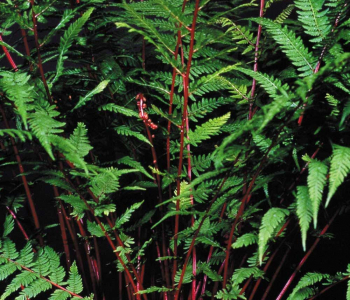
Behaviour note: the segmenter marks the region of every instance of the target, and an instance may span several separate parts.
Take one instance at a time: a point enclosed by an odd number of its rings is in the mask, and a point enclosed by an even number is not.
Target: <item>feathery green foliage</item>
[[[346,245],[335,247],[347,233],[348,195],[348,175],[350,170],[349,131],[350,102],[349,5],[343,0],[250,1],[169,0],[121,1],[94,0],[74,1],[23,1],[18,3],[8,0],[0,5],[0,121],[2,125],[0,132],[0,219],[6,223],[0,242],[0,275],[4,288],[0,299],[96,300],[117,298],[130,300],[169,299],[269,299],[275,295],[280,299],[306,299],[326,292],[325,297],[340,298],[347,293],[343,287],[329,289],[348,279],[349,271],[329,274],[324,260],[332,264],[335,258],[345,257]],[[324,247],[322,262],[324,274],[316,273],[320,261],[316,256],[315,248]],[[308,230],[312,221],[316,231]],[[338,227],[331,227],[335,219]]]
[[[324,188],[326,184],[327,179],[328,167],[325,163],[321,162],[316,159],[310,161],[309,166],[309,174],[307,180],[309,192],[310,199],[312,204],[312,211],[314,223],[314,227],[317,228],[317,221],[319,208],[322,201],[322,197]]]
[[[333,145],[333,150],[330,167],[329,180],[329,191],[327,196],[326,207],[335,193],[337,189],[344,180],[350,170],[350,148],[337,145]]]
[[[301,230],[302,238],[302,242],[304,251],[306,251],[306,244],[307,232],[309,228],[309,226],[311,222],[313,210],[314,207],[309,195],[307,186],[298,186],[297,188],[296,203],[296,213],[298,217]]]
[[[311,75],[314,70],[315,66],[316,60],[306,47],[304,45],[301,38],[296,36],[296,34],[285,26],[284,27],[272,21],[267,19],[260,18],[258,19],[252,19],[263,26],[265,26],[267,31],[273,38],[278,45],[280,45],[281,49],[291,61],[293,65],[295,65],[300,73],[300,76],[306,76]]]
[[[288,210],[275,207],[268,210],[264,215],[262,219],[259,231],[259,244],[258,242],[259,250],[259,260],[260,264],[262,263],[262,259],[266,248],[266,245],[276,232],[276,230],[282,223],[289,214]]]

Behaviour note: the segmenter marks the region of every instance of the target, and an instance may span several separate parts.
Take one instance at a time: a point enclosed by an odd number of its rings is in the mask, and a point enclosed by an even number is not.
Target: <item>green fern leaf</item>
[[[70,268],[69,277],[67,281],[68,285],[67,289],[72,292],[78,294],[83,290],[82,280],[81,277],[78,272],[78,269],[75,262],[74,261],[72,265]]]
[[[4,238],[6,237],[13,231],[14,227],[14,221],[12,216],[11,215],[7,215],[5,219],[4,226],[3,224],[4,229],[2,237]]]
[[[212,119],[208,121],[200,126],[196,126],[196,130],[192,131],[190,130],[188,134],[189,136],[189,143],[197,147],[199,143],[210,138],[211,136],[216,135],[220,133],[220,128],[227,122],[230,117],[230,113],[228,113],[220,117]]]
[[[89,222],[91,221],[87,220],[87,228],[91,235],[93,235],[97,237],[105,237],[105,233],[99,225],[94,222]],[[103,223],[104,228],[107,230],[111,228],[108,225],[104,224]]]
[[[129,221],[132,214],[142,205],[143,201],[133,204],[130,208],[127,208],[125,212],[116,220],[115,224],[115,228],[119,229],[123,224]]]
[[[132,110],[122,106],[117,105],[113,103],[109,103],[100,107],[99,106],[99,111],[103,110],[104,111],[109,111],[117,113],[120,113],[126,116],[131,116],[139,118],[139,117],[138,113]]]
[[[291,4],[289,4],[277,17],[274,22],[280,24],[284,23],[284,22],[290,15],[294,9],[295,7],[295,5]]]
[[[4,240],[3,241],[0,250],[1,256],[7,259],[16,259],[19,255],[19,253],[17,252],[15,244],[9,239],[7,238]]]
[[[211,99],[202,98],[201,101],[198,101],[194,103],[190,106],[188,108],[188,116],[191,120],[196,122],[197,121],[196,117],[198,118],[202,118],[209,113],[220,106],[226,104],[228,101],[228,99],[222,97],[217,99],[215,98],[209,98]]]
[[[55,159],[52,152],[51,145],[52,140],[51,139],[55,134],[63,132],[63,130],[59,128],[65,126],[65,123],[56,120],[53,118],[59,116],[59,112],[55,110],[55,106],[47,104],[43,107],[36,105],[35,112],[29,115],[29,123],[32,129],[33,133],[39,140],[41,144],[50,156],[52,160],[56,160]]]
[[[77,215],[81,217],[84,211],[88,209],[87,208],[84,202],[80,198],[80,197],[72,195],[60,195],[60,199],[69,204],[73,207],[74,210],[73,215]]]
[[[49,277],[51,281],[55,283],[60,285],[65,284],[64,279],[66,275],[66,273],[64,269],[60,264],[60,258],[58,254],[50,247],[46,246],[45,249],[45,255],[47,259],[49,265],[50,271]]]
[[[17,271],[17,267],[13,264],[5,264],[0,266],[0,281],[1,281],[9,277],[9,276]]]
[[[242,268],[236,269],[234,273],[231,278],[232,284],[237,286],[243,282],[245,280],[251,277],[252,276],[255,278],[262,278],[264,274],[264,271],[261,270],[257,267],[251,267],[249,268]]]
[[[314,273],[309,272],[302,277],[296,286],[291,294],[288,298],[288,300],[294,300],[301,299],[298,294],[298,293],[303,292],[303,289],[310,286],[314,285],[314,284],[330,277],[328,274]],[[306,298],[301,298],[304,299]]]
[[[25,295],[26,297],[33,298],[37,296],[39,294],[48,290],[52,287],[50,283],[44,280],[44,279],[39,278],[33,282],[20,293],[20,295]]]
[[[350,148],[337,145],[334,145],[333,153],[332,155],[330,168],[329,181],[329,190],[326,202],[326,207],[327,207],[331,199],[335,193],[337,189],[341,184],[350,171]]]
[[[262,263],[262,259],[265,251],[266,246],[268,242],[273,236],[273,235],[278,227],[285,219],[289,214],[289,212],[287,209],[277,208],[270,208],[265,214],[262,219],[259,232],[259,241],[258,245],[259,249],[259,260],[260,264]]]
[[[23,271],[23,272],[19,274],[14,278],[13,278],[11,282],[6,288],[5,292],[1,296],[0,300],[4,300],[17,291],[23,286],[25,287],[30,285],[32,282],[38,278],[37,274],[32,273],[28,271]]]
[[[235,242],[232,244],[232,248],[235,249],[249,246],[258,242],[258,237],[256,233],[247,233],[237,238]]]
[[[136,161],[132,158],[128,156],[125,156],[117,161],[118,164],[124,164],[129,166],[137,170],[145,175],[149,178],[153,180],[154,179],[152,175],[149,174],[146,170],[140,163]]]
[[[350,101],[346,101],[348,102],[344,105],[343,111],[340,122],[339,121],[339,126],[340,130],[343,130],[345,126],[344,125],[345,121],[350,114]]]
[[[332,108],[330,115],[331,116],[337,117],[338,116],[340,112],[338,106],[340,102],[339,100],[338,100],[333,96],[327,93],[325,98],[326,98],[327,101]]]
[[[114,127],[118,134],[126,136],[132,136],[152,146],[153,147],[149,140],[142,134],[138,132],[131,130],[128,126],[122,125],[123,126]]]
[[[89,92],[83,97],[81,97],[76,105],[72,110],[72,111],[86,104],[86,102],[90,101],[93,96],[102,92],[107,86],[109,82],[109,80],[105,80],[101,82],[93,89],[93,90]]]
[[[312,203],[312,208],[314,223],[314,227],[317,228],[317,220],[319,208],[322,200],[323,190],[325,186],[327,179],[328,168],[326,164],[315,159],[313,159],[309,164],[309,174],[307,180],[309,191],[310,198]]]
[[[242,67],[237,67],[237,70],[245,74],[250,76],[258,82],[273,99],[277,98],[280,94],[287,96],[287,92],[289,88],[287,84],[282,85],[282,82],[278,79],[263,73],[258,72],[254,72],[253,70],[241,68]]]
[[[304,45],[300,37],[296,37],[295,33],[280,25],[268,19],[260,18],[255,18],[251,20],[253,20],[265,27],[267,31],[280,46],[282,50],[301,73],[300,76],[304,77],[310,75],[314,72],[314,67],[316,63],[317,59],[310,53]]]
[[[255,39],[253,33],[251,33],[249,29],[243,26],[239,25],[238,25],[231,20],[227,18],[220,18],[217,22],[218,24],[222,24],[222,27],[228,27],[227,31],[226,29],[226,34],[230,32],[232,40],[238,45],[248,45],[246,49],[241,54],[245,54],[251,51],[255,48]]]
[[[71,295],[67,292],[62,290],[57,290],[53,292],[48,300],[65,300],[69,298],[70,296]]]
[[[121,174],[119,170],[113,168],[109,168],[107,169],[101,169],[99,174],[96,175],[92,178],[90,183],[92,192],[98,197],[108,193],[112,193],[118,190],[120,186],[119,182],[119,178]]]
[[[65,32],[61,38],[58,50],[59,55],[56,68],[56,74],[52,81],[51,80],[51,84],[55,83],[61,75],[63,71],[63,64],[66,57],[65,55],[71,46],[73,42],[78,36],[79,33],[84,25],[85,24],[92,13],[94,9],[90,8],[76,21],[72,24],[69,27]]]
[[[83,157],[87,155],[92,148],[87,137],[87,130],[84,123],[79,122],[76,129],[74,130],[69,139],[71,143],[76,149],[76,153],[79,157]]]
[[[152,286],[152,287],[142,290],[138,291],[136,294],[146,294],[155,292],[162,293],[172,291],[173,289],[168,288],[164,287],[160,287]]]
[[[28,82],[30,78],[26,73],[16,72],[0,72],[0,90],[3,91],[6,96],[10,101],[14,102],[16,109],[18,113],[21,117],[24,125],[27,130],[27,124],[28,112],[32,110],[33,94],[33,88]]]
[[[316,43],[320,42],[326,38],[331,29],[331,25],[327,17],[328,9],[321,11],[324,1],[325,0],[297,0],[293,2],[298,9],[297,11],[299,20],[302,24],[304,28],[306,33],[313,37],[310,41]]]
[[[306,243],[307,233],[312,217],[312,206],[313,204],[310,199],[308,192],[308,188],[305,186],[298,186],[297,189],[296,205],[297,210],[296,211],[298,217],[302,235],[302,243],[304,251],[306,250]]]
[[[25,142],[27,138],[28,139],[30,140],[32,139],[32,135],[30,132],[22,130],[14,129],[3,129],[1,130],[0,131],[0,136],[9,135],[9,136],[14,138],[18,138],[23,142]]]

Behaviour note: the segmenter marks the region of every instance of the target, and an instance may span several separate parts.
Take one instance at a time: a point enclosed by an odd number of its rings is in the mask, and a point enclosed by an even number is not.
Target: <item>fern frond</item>
[[[123,126],[114,127],[114,130],[120,135],[128,136],[132,136],[140,140],[141,141],[146,143],[153,147],[153,146],[147,138],[142,134],[138,132],[131,130],[132,129],[125,125],[121,125]]]
[[[212,98],[206,99],[208,98],[202,98],[201,101],[198,101],[194,103],[188,107],[188,116],[192,121],[196,122],[199,121],[195,118],[202,118],[206,115],[222,105],[226,104],[229,100],[226,98],[221,97],[219,98]]]
[[[242,67],[237,67],[237,70],[245,74],[250,76],[256,80],[265,90],[269,95],[271,97],[275,99],[276,98],[281,94],[287,96],[287,92],[289,88],[288,84],[287,84],[282,85],[282,82],[278,79],[263,73],[259,72],[254,72],[253,70],[241,68]]]
[[[70,268],[69,277],[67,281],[68,285],[67,289],[77,294],[81,293],[83,289],[82,281],[81,277],[78,272],[78,269],[75,262],[74,261],[72,265]]]
[[[56,70],[56,74],[54,78],[52,79],[51,84],[54,84],[62,74],[64,61],[67,57],[65,55],[71,46],[73,42],[78,36],[79,33],[84,25],[85,24],[92,13],[94,9],[95,8],[90,8],[77,20],[72,24],[69,27],[65,32],[62,37],[61,36],[60,43],[58,49],[59,56],[57,61]]]
[[[107,104],[102,106],[97,110],[102,111],[109,111],[117,113],[120,113],[126,116],[131,116],[136,117],[138,118],[139,116],[137,112],[125,107],[117,105],[113,103],[109,103]]]
[[[217,23],[222,25],[222,27],[229,27],[226,31],[226,33],[230,33],[232,39],[236,44],[240,45],[245,44],[243,45],[248,45],[246,49],[241,54],[245,54],[251,51],[255,48],[255,41],[254,34],[250,32],[250,30],[244,26],[238,25],[231,20],[227,18],[220,18],[217,22]]]
[[[109,82],[109,80],[105,80],[101,82],[94,88],[94,89],[87,93],[84,97],[80,97],[79,101],[78,102],[72,110],[72,111],[85,105],[86,103],[86,102],[90,101],[93,96],[102,92],[107,86]]]
[[[26,140],[26,139],[31,140],[32,138],[32,134],[28,131],[21,130],[15,129],[1,129],[0,132],[0,136],[9,135],[9,136],[14,138],[18,138],[23,142],[27,141]]]
[[[132,214],[142,205],[143,201],[136,203],[131,206],[131,207],[126,209],[124,213],[116,220],[115,224],[115,228],[119,229],[123,224],[129,221]]]
[[[302,23],[306,33],[313,38],[309,40],[314,43],[318,43],[324,40],[330,31],[331,29],[331,25],[328,19],[327,13],[329,9],[321,10],[325,0],[297,0],[293,2],[298,9],[297,12],[298,16],[298,20]]]
[[[330,115],[331,116],[337,117],[338,116],[340,112],[338,106],[340,103],[340,101],[338,100],[333,96],[327,93],[325,98],[326,98],[327,101],[332,108]]]
[[[294,9],[295,7],[295,5],[291,4],[289,4],[276,18],[274,22],[280,24],[284,23],[284,22],[290,15]]]
[[[5,219],[4,225],[3,226],[4,228],[2,236],[4,238],[6,237],[13,231],[14,227],[14,221],[11,215],[7,215]]]
[[[350,171],[350,148],[337,145],[334,145],[331,161],[329,177],[329,190],[326,202],[326,207],[327,207],[331,199],[335,193],[337,189],[341,184]]]
[[[160,287],[152,286],[152,287],[142,290],[138,291],[137,294],[146,294],[155,292],[162,293],[172,291],[173,289],[168,288],[164,287]]]
[[[85,156],[89,153],[89,151],[93,149],[90,144],[87,135],[87,131],[86,127],[84,123],[79,122],[76,128],[70,136],[69,140],[70,140],[71,144],[76,148],[76,154],[81,158]]]
[[[249,246],[258,242],[258,237],[256,233],[246,233],[236,239],[236,241],[232,244],[232,248],[235,249]]]
[[[33,87],[27,82],[30,80],[30,76],[25,73],[19,72],[0,72],[0,89],[10,101],[14,102],[14,104],[18,113],[21,117],[24,125],[26,129],[28,129],[27,124],[28,113],[32,110],[33,106],[32,104],[34,99],[33,94]],[[11,130],[6,133],[11,134]]]
[[[261,270],[257,267],[251,267],[247,268],[242,268],[236,269],[231,278],[232,284],[237,286],[243,282],[245,280],[251,277],[252,276],[255,278],[262,278],[264,274],[264,271]]]
[[[220,117],[212,119],[208,121],[200,126],[197,125],[195,131],[190,130],[188,134],[189,136],[189,143],[197,147],[199,143],[210,138],[211,136],[216,135],[220,133],[220,128],[228,121],[230,117],[230,113],[228,113]]]
[[[317,220],[319,208],[322,200],[323,190],[327,181],[328,167],[326,164],[315,159],[313,159],[309,164],[309,174],[307,180],[309,191],[310,198],[312,203],[312,210],[314,222],[314,227],[317,228]]]
[[[291,294],[288,298],[288,300],[307,299],[305,298],[300,298],[301,295],[297,295],[303,293],[303,289],[307,287],[315,285],[315,283],[319,282],[330,277],[329,276],[328,274],[314,273],[309,272],[302,277],[296,286]]]
[[[55,110],[55,106],[47,104],[43,107],[36,105],[35,108],[35,112],[29,115],[29,123],[34,134],[38,139],[43,147],[47,152],[50,155],[51,159],[55,160],[52,152],[51,145],[52,140],[51,139],[55,134],[63,132],[61,127],[65,126],[65,123],[56,120],[53,118],[59,116],[59,112]]]
[[[306,186],[299,186],[297,187],[296,208],[296,212],[298,217],[302,235],[302,243],[304,251],[306,251],[306,243],[307,233],[312,217],[312,212],[313,214],[312,208],[313,204],[309,196],[308,189]]]
[[[120,158],[117,162],[118,164],[122,164],[127,165],[135,169],[136,169],[145,175],[149,178],[153,180],[154,179],[152,175],[149,174],[146,170],[140,163],[136,161],[132,158],[128,156],[124,156],[126,157]]]
[[[273,236],[276,230],[281,224],[289,214],[289,212],[287,209],[277,208],[270,208],[264,215],[262,219],[259,231],[259,240],[258,245],[259,251],[259,260],[260,264],[262,263],[262,259],[265,251],[266,246],[268,242]]]
[[[340,130],[344,129],[344,125],[345,121],[350,114],[350,101],[346,101],[348,102],[344,105],[343,111],[340,122],[339,121],[339,126]]]
[[[255,18],[251,19],[259,23],[265,27],[268,33],[272,36],[276,43],[280,45],[282,52],[284,52],[291,61],[293,65],[297,67],[300,73],[300,76],[304,77],[310,75],[314,72],[314,67],[316,63],[317,59],[314,57],[312,55],[304,45],[300,37],[296,37],[295,33],[280,25],[268,19],[260,18]]]

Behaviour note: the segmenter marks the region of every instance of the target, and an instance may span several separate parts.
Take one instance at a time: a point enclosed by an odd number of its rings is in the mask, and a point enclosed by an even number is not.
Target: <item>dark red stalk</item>
[[[40,225],[38,217],[29,187],[27,180],[25,175],[21,175],[21,177],[26,194],[30,208],[31,212],[34,222],[35,227],[38,231],[40,229]],[[21,174],[25,173],[18,150],[18,149],[13,138],[11,136],[10,139],[14,152],[18,165],[20,174]],[[10,127],[4,110],[2,105],[0,105],[0,109],[6,129],[10,129]],[[38,239],[41,246],[43,245],[43,240],[41,236],[38,236]]]
[[[40,51],[40,47],[38,34],[37,23],[37,15],[35,14],[34,7],[34,0],[30,0],[31,7],[32,11],[32,17],[34,34],[34,38],[37,51],[38,61],[38,65],[42,81],[48,98],[48,100],[51,104],[51,97],[47,82],[45,76],[43,68],[42,60]]]
[[[196,0],[196,1],[191,28],[190,44],[187,64],[186,73],[184,76],[184,102],[182,120],[181,126],[180,141],[180,148],[178,169],[177,188],[177,196],[179,196],[181,191],[180,192],[180,188],[181,180],[180,179],[182,171],[183,163],[184,141],[184,134],[186,123],[187,117],[188,96],[189,82],[189,78],[192,61],[192,58],[194,50],[195,31],[197,18],[199,9],[199,5],[200,1]],[[179,229],[179,215],[176,215],[175,218],[174,243],[174,256],[177,257],[177,236]],[[173,278],[174,280],[177,269],[177,259],[174,259],[173,270]],[[180,200],[176,200],[176,211],[179,211],[180,207]],[[179,294],[177,291],[175,298],[177,300]]]
[[[1,45],[3,46],[1,46],[4,52],[7,59],[11,66],[14,70],[14,71],[18,71],[17,65],[16,64],[12,58],[11,55],[5,46]],[[2,34],[0,34],[0,39],[1,43],[3,41],[2,36]]]
[[[292,248],[288,247],[282,259],[279,263],[277,268],[274,272],[273,276],[268,286],[265,290],[264,294],[261,300],[265,300],[271,288],[277,277],[285,262],[286,258],[287,258],[289,253],[291,249]]]
[[[96,270],[94,270],[94,266],[93,259],[91,256],[91,247],[87,236],[84,228],[82,219],[78,220],[77,218],[76,221],[76,222],[78,226],[80,234],[81,234],[84,240],[84,247],[88,264],[89,271],[92,284],[92,287],[95,295],[97,295],[96,279]]]
[[[70,253],[68,243],[67,235],[61,208],[62,207],[62,203],[60,199],[59,201],[59,205],[57,208],[57,213],[59,220],[60,227],[62,240],[64,248],[64,252],[65,252],[67,268],[69,269],[71,265]],[[57,199],[60,196],[58,190],[56,186],[53,186],[54,194]]]
[[[107,231],[99,219],[95,214],[93,209],[82,196],[81,198],[88,209],[103,232],[108,242],[116,256],[119,261],[123,267],[135,293],[137,293],[137,288],[134,282],[131,274],[120,255],[115,246]],[[137,273],[134,267],[132,267],[135,276],[137,280],[140,284],[140,289],[143,289],[142,284],[139,279],[137,275]],[[118,242],[120,245],[124,245],[123,244],[119,238],[118,236]],[[138,300],[140,300],[141,299],[139,294],[136,295],[136,296]],[[147,298],[146,294],[142,295],[145,300],[147,300]]]
[[[108,233],[99,218],[95,215],[94,210],[87,202],[86,200],[72,182],[68,178],[63,170],[62,166],[61,170],[65,176],[67,182],[72,186],[86,206],[104,233],[107,238],[107,240],[118,259],[121,263],[128,275],[132,278],[129,271],[120,257]],[[126,257],[130,265],[131,269],[135,276],[138,283],[140,283],[140,290],[143,290],[143,286],[135,268],[131,262],[130,254],[126,253]],[[121,247],[126,248],[119,236],[116,230],[114,228],[113,231],[114,235],[118,243]],[[87,190],[92,197],[95,202],[98,203],[98,199],[92,192],[89,188]],[[109,217],[105,216],[109,226],[113,228],[114,226]],[[146,294],[142,294],[143,298],[147,300]],[[133,281],[130,281],[133,283],[133,287],[137,288]],[[79,179],[77,183],[79,184]],[[137,295],[138,297],[141,295]]]
[[[158,164],[157,154],[154,145],[153,141],[153,137],[150,131],[149,126],[151,129],[155,129],[158,127],[148,119],[148,115],[143,111],[146,106],[144,102],[147,101],[146,100],[142,93],[141,93],[136,96],[137,101],[138,99],[139,114],[141,119],[143,119],[144,124],[148,139],[151,145],[152,145],[151,150],[154,165],[157,170],[159,169]],[[165,279],[168,288],[170,286],[170,278],[168,262],[164,260],[164,262],[160,261],[161,270],[163,280]],[[161,179],[159,174],[154,174],[154,181],[157,185],[158,189],[158,203],[162,203],[162,196]],[[166,256],[166,247],[165,230],[163,222],[161,225],[162,243],[162,251],[164,256]],[[163,208],[161,205],[160,210],[161,214],[163,214]],[[162,266],[164,263],[164,269],[162,272]],[[159,247],[158,244],[157,242],[157,247]],[[159,256],[160,258],[160,251]]]
[[[89,290],[88,288],[89,286],[87,282],[85,270],[82,258],[77,239],[77,236],[75,231],[74,224],[71,224],[72,218],[68,217],[65,209],[62,203],[61,206],[61,210],[63,214],[64,219],[66,223],[67,228],[73,242],[74,247],[76,254],[76,256],[80,272],[81,272],[84,285]]]
[[[271,264],[277,253],[281,247],[284,243],[284,240],[275,250],[268,260],[266,264],[263,269],[263,270],[266,275],[266,272]],[[254,286],[253,290],[249,298],[249,300],[252,300],[260,284],[262,279],[260,278],[259,278]],[[283,232],[290,222],[291,219],[289,218],[286,223],[285,223],[277,234],[275,238],[276,238]],[[247,283],[242,289],[240,293],[241,294],[244,292],[247,287],[248,287],[249,283],[247,281]],[[262,258],[264,259],[267,253],[267,250]],[[252,277],[250,277],[249,282],[252,280]]]
[[[289,286],[290,286],[294,279],[296,275],[300,270],[317,245],[321,239],[321,237],[325,234],[339,212],[340,208],[335,212],[335,213],[321,232],[318,238],[316,239],[311,247],[304,256],[295,270],[290,277],[280,293],[276,300],[281,300],[283,296],[286,292]]]
[[[214,287],[212,292],[212,296],[211,300],[214,300],[215,295],[217,292],[219,285],[219,281],[217,281],[216,283],[215,281]],[[222,275],[221,274],[224,268],[225,262],[225,260],[224,260],[220,267],[218,271],[218,275]]]
[[[227,206],[227,203],[225,202],[222,208],[219,219],[219,222],[221,222],[225,211]],[[203,280],[202,291],[201,289],[201,294],[202,296],[205,292],[205,290],[207,279],[207,277],[209,276],[205,275]],[[211,258],[214,248],[215,247],[211,246],[209,252],[207,260],[207,264],[208,264]],[[235,165],[236,161],[232,164]],[[235,159],[238,160],[238,157]],[[201,297],[200,299],[202,299]]]
[[[185,273],[187,265],[189,261],[196,239],[201,228],[202,227],[205,220],[208,216],[210,210],[214,202],[216,201],[221,190],[229,175],[229,171],[227,175],[227,177],[226,175],[220,185],[216,191],[216,193],[212,200],[211,200],[205,213],[201,221],[200,222],[198,227],[194,234],[188,251],[184,262],[182,271],[176,293],[175,298],[175,300],[177,300],[178,299]],[[238,157],[235,159],[238,160]]]
[[[309,300],[313,300],[317,298],[321,295],[323,294],[330,289],[338,284],[347,280],[349,280],[350,276],[346,276],[344,277],[340,280],[328,286],[319,292],[314,296],[308,299]]]
[[[6,208],[11,215],[12,217],[15,221],[21,232],[26,240],[29,241],[29,238],[25,230],[20,222],[17,217],[15,213],[7,206],[6,207]]]
[[[271,144],[269,148],[262,159],[257,170],[253,176],[248,188],[246,192],[241,201],[241,204],[234,222],[231,228],[231,230],[226,250],[226,261],[224,271],[223,284],[223,288],[227,287],[226,286],[228,274],[229,256],[232,245],[233,233],[234,235],[235,228],[240,218],[243,214],[245,206],[246,203],[252,190],[256,180],[258,176],[262,170],[264,165],[267,160],[268,155],[269,153],[275,145],[277,141],[279,134],[280,133],[278,133],[275,139]],[[280,130],[282,130],[282,126]]]

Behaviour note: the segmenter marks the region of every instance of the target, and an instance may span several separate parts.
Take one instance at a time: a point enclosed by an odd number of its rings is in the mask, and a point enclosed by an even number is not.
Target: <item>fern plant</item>
[[[126,299],[130,300],[165,299],[173,300],[188,299],[314,299],[323,296],[350,300],[348,260],[344,257],[349,248],[341,242],[347,234],[348,182],[350,170],[349,117],[350,72],[349,65],[349,7],[347,1],[299,0],[287,3],[275,1],[146,0],[142,1],[75,0],[7,1],[0,4],[0,107],[2,127],[0,131],[1,161],[1,219],[4,223],[0,245],[0,299]]]

